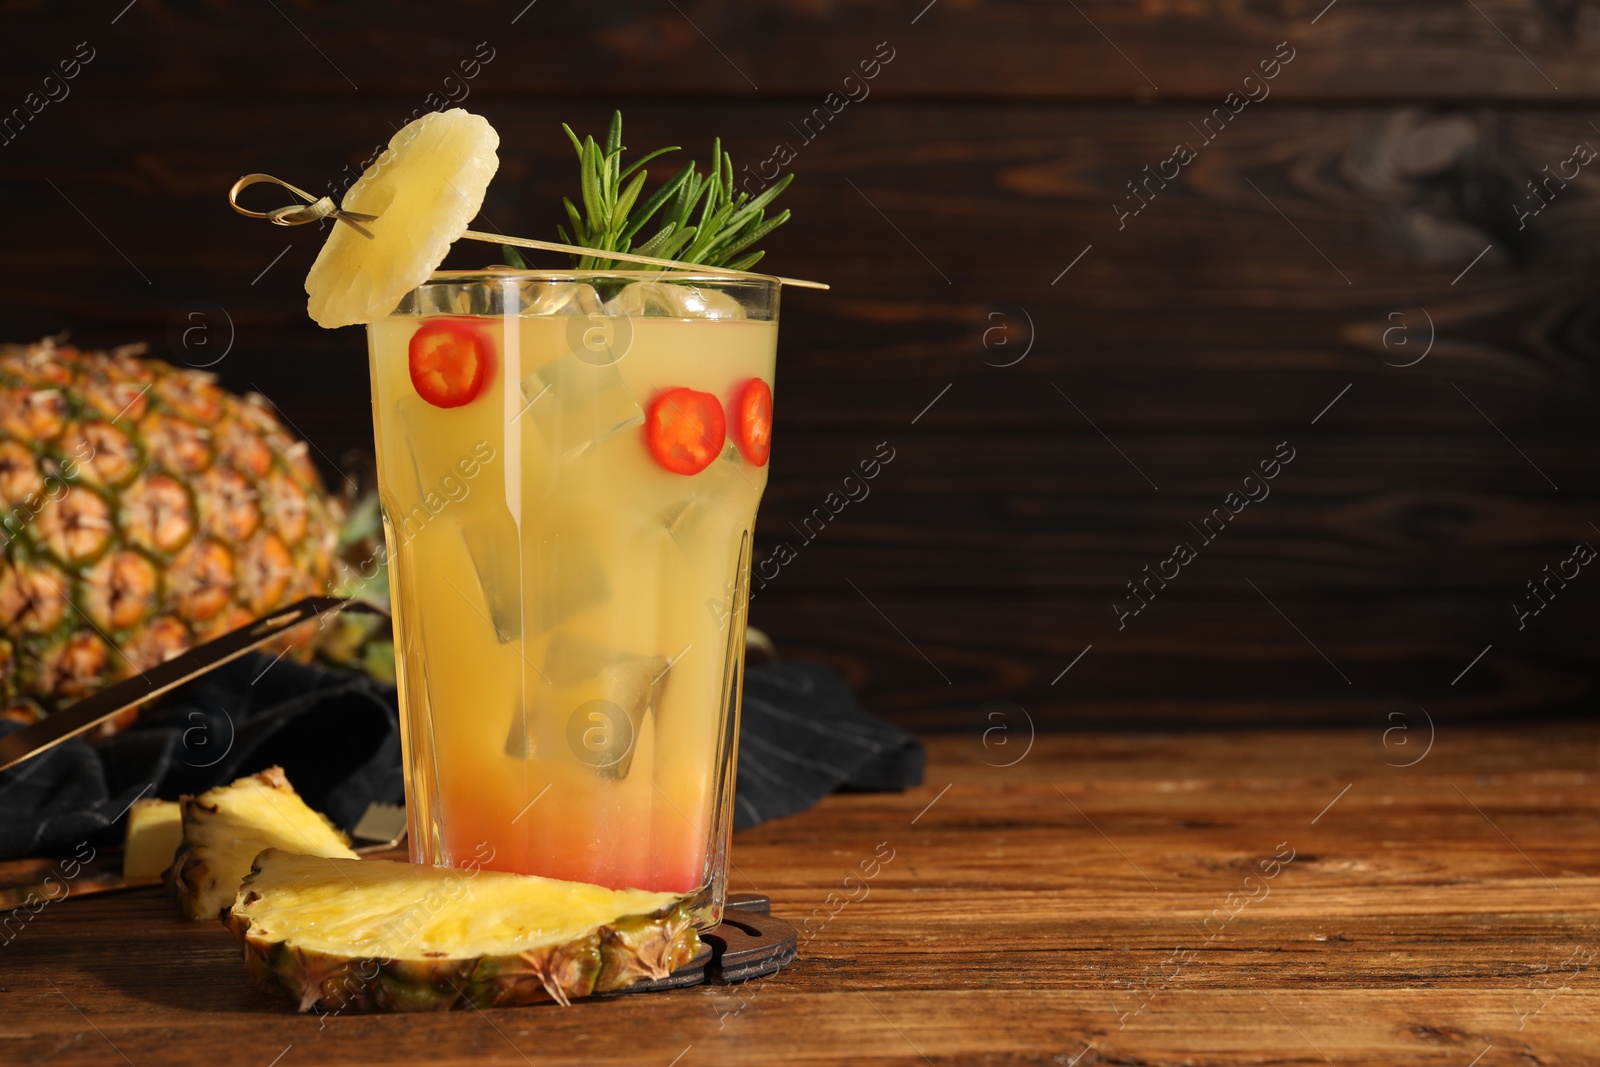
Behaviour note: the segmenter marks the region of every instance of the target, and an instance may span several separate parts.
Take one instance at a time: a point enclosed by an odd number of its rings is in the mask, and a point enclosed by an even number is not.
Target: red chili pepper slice
[[[409,372],[415,389],[424,400],[437,407],[452,408],[467,404],[480,395],[489,381],[493,367],[493,343],[487,332],[469,320],[450,318],[435,318],[424,323],[411,338],[409,345]]]
[[[647,412],[645,428],[647,445],[652,455],[663,467],[678,474],[693,475],[705,469],[722,451],[726,438],[726,423],[721,403],[714,395],[681,386],[664,391],[653,400]]]
[[[772,405],[771,389],[763,379],[752,378],[740,390],[734,404],[735,437],[740,449],[749,461],[758,467],[766,465],[770,456]]]

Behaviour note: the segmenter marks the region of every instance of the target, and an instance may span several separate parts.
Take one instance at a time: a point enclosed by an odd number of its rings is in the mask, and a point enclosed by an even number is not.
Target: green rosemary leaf
[[[740,225],[751,215],[758,217],[768,204],[792,182],[794,175],[790,173],[743,205],[729,221],[729,227],[736,227]]]
[[[717,242],[710,251],[710,257],[705,262],[715,265],[720,264],[725,265],[728,259],[766,237],[770,233],[789,219],[790,213],[787,209],[778,215],[764,222],[759,222],[742,234],[730,234],[730,240]]]
[[[706,253],[721,231],[721,224],[728,209],[725,204],[716,214],[701,224],[695,240],[685,252],[686,262],[704,262]]]
[[[562,125],[579,158],[581,208],[570,199],[562,200],[572,235],[558,225],[564,241],[597,250],[595,254],[574,257],[580,269],[609,269],[619,262],[601,253],[628,252],[742,270],[761,259],[762,253],[751,248],[792,216],[787,209],[768,219],[765,210],[794,178],[788,174],[753,197],[737,188],[732,155],[722,149],[720,138],[713,141],[709,170],[703,173],[691,161],[647,197],[643,195],[648,176],[643,165],[678,148],[661,148],[624,166],[621,114],[614,113],[602,143],[589,136],[580,140],[569,126]],[[655,232],[635,247],[635,241],[649,226]]]
[[[668,222],[659,232],[633,250],[639,255],[656,256],[662,255],[661,249],[666,245],[676,229],[676,223]]]
[[[628,220],[629,215],[642,189],[648,173],[641,170],[622,192],[612,210],[609,228],[620,235]]]
[[[726,246],[743,238],[753,230],[765,227],[762,232],[771,232],[771,227],[766,220],[766,213],[758,208],[752,210],[747,206],[734,213],[723,226],[714,243],[708,246],[706,251],[719,250],[726,251]],[[789,221],[789,213],[783,211],[773,218],[780,218]]]
[[[587,233],[581,216],[576,207],[569,198],[563,198],[563,202],[573,233],[579,237],[579,241],[567,243],[583,244],[587,239]]]
[[[712,173],[707,180],[707,194],[699,226],[701,233],[706,233],[708,223],[713,213],[719,205],[722,195],[721,178],[721,159],[720,138],[714,138]]]
[[[609,219],[611,205],[615,204],[620,184],[619,178],[621,149],[607,152],[602,162],[600,180],[603,193],[602,207]]]
[[[581,168],[581,193],[590,230],[597,230],[599,221],[602,216],[600,205],[600,193],[598,181],[599,157],[598,148],[591,137],[584,141]]]
[[[613,115],[607,135],[605,149],[608,156],[617,151],[621,148],[621,136],[622,116],[620,110],[616,110]]]
[[[640,168],[659,156],[672,152],[681,150],[679,146],[670,146],[655,150],[629,165],[627,169],[622,172],[621,178],[626,179]]]
[[[581,162],[583,158],[583,147],[582,143],[572,129],[567,124],[563,123],[562,127],[572,144]]]
[[[677,224],[681,231],[687,224],[696,204],[706,187],[703,179],[697,171],[693,171],[688,176],[678,194],[671,203],[666,217]]]
[[[658,189],[642,205],[632,212],[628,225],[621,232],[620,237],[623,242],[630,242],[636,235],[660,209],[678,190],[686,180],[694,174],[694,164],[691,162],[681,171]]]
[[[757,251],[732,262],[721,265],[731,270],[747,271],[765,256],[765,251]]]
[[[517,248],[510,245],[500,245],[505,264],[518,269],[527,269],[527,264]]]
[[[680,259],[679,251],[694,238],[696,231],[692,226],[676,232],[663,244],[658,254],[665,258],[674,259]]]

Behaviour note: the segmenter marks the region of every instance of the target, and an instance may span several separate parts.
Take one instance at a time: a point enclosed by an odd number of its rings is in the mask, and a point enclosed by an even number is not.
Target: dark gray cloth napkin
[[[751,667],[745,680],[736,785],[735,829],[742,829],[805,810],[836,790],[897,791],[922,784],[925,754],[921,744],[911,734],[862,710],[841,675],[818,663],[792,662]]]
[[[73,739],[0,775],[0,860],[65,852],[84,840],[117,840],[121,818],[136,799],[191,794],[277,764],[308,803],[348,830],[372,801],[398,803],[404,799],[395,690],[356,674],[251,654],[188,684],[157,708],[144,713],[132,729],[98,744]],[[899,790],[922,783],[923,750],[911,734],[863,711],[839,674],[820,663],[793,662],[749,667],[745,682],[736,797],[736,827],[741,829],[806,809],[838,789]],[[0,722],[0,736],[18,726]]]

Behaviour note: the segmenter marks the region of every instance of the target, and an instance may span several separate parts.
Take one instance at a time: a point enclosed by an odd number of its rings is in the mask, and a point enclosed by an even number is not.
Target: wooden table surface
[[[300,1016],[247,987],[239,951],[220,925],[185,923],[157,889],[67,900],[47,906],[0,954],[0,1064],[250,1064],[653,1064],[1189,1064],[1600,1065],[1600,725],[1570,724],[1441,730],[1429,750],[1423,725],[1383,746],[1376,731],[1047,736],[984,747],[976,736],[932,739],[927,786],[906,794],[835,796],[813,811],[736,837],[734,886],[770,893],[776,913],[809,925],[798,961],[777,976],[751,983],[525,1009],[404,1016]]]

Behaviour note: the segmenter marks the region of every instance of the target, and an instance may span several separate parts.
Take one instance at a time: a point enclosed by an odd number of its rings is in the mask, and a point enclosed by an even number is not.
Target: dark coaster
[[[714,930],[701,934],[701,949],[690,962],[665,978],[636,984],[615,992],[619,994],[680,988],[710,983],[742,982],[774,973],[797,956],[797,929],[787,921],[770,915],[770,900],[762,894],[738,893],[728,896],[722,921]]]
[[[797,929],[787,921],[770,915],[770,901],[766,896],[755,894],[730,894],[722,923],[712,931],[702,935],[702,940],[711,942],[714,948],[711,980],[723,983],[740,982],[774,973],[797,957]]]

